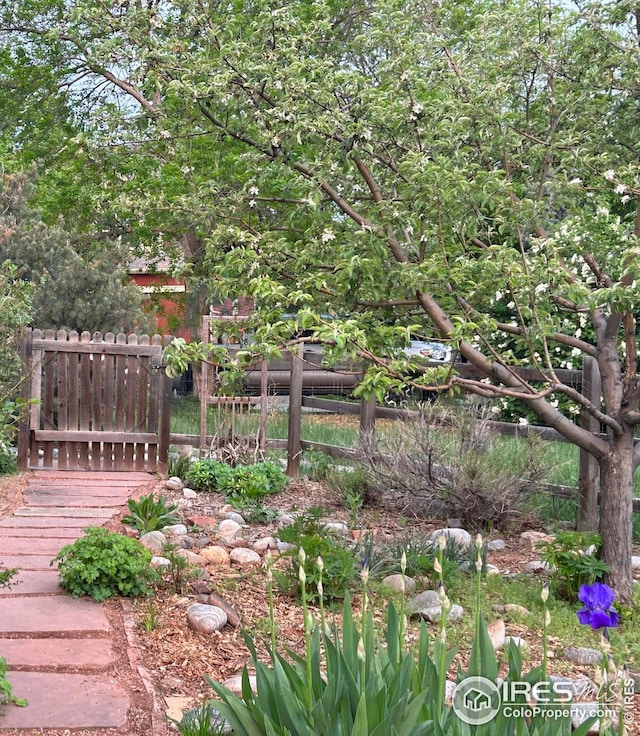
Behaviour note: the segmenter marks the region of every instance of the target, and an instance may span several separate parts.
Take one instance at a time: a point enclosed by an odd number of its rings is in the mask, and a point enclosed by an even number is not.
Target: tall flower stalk
[[[300,547],[298,556],[299,564],[299,579],[301,587],[301,599],[303,611],[305,643],[305,652],[307,687],[307,700],[308,712],[310,719],[312,714],[313,704],[312,669],[311,642],[311,621],[307,598],[306,585],[306,574],[305,570],[306,556],[304,549]]]

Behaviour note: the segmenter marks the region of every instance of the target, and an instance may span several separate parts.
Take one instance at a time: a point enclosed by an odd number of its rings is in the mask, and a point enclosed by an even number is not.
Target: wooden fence
[[[408,410],[377,406],[374,399],[352,402],[333,400],[304,395],[304,391],[309,385],[306,371],[310,370],[308,357],[300,346],[299,352],[291,357],[288,367],[289,418],[287,439],[266,439],[264,445],[266,449],[286,450],[287,454],[287,473],[294,477],[300,473],[300,459],[304,451],[318,451],[335,458],[357,460],[358,454],[356,449],[303,440],[301,434],[303,408],[319,410],[339,414],[351,414],[360,416],[360,447],[372,442],[375,430],[376,418],[407,419],[417,416],[418,412]],[[547,484],[546,489],[556,496],[578,498],[578,528],[582,530],[596,530],[598,525],[598,515],[599,473],[597,461],[587,452],[580,450],[578,488]],[[586,357],[582,371],[556,370],[557,379],[579,391],[596,406],[600,403],[601,385],[596,361],[590,357]],[[496,421],[491,424],[499,432],[506,435],[525,437],[532,433],[547,441],[567,442],[565,438],[552,428],[532,425],[523,425]],[[528,381],[544,380],[538,369],[523,367],[513,369]],[[463,377],[480,378],[484,375],[474,367],[461,362],[455,368]],[[592,417],[585,413],[580,417],[581,426],[591,432],[600,433],[600,424]],[[640,499],[635,499],[633,511],[640,512]],[[185,443],[191,442],[188,437],[181,435],[178,439]]]

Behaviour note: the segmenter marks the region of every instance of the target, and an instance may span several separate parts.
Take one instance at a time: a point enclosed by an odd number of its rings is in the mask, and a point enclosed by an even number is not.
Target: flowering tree
[[[54,44],[60,81],[87,107],[88,145],[107,144],[148,163],[135,167],[112,193],[114,213],[148,233],[164,236],[161,226],[182,211],[207,250],[202,262],[210,279],[228,292],[250,294],[258,299],[257,344],[285,342],[303,328],[328,345],[328,357],[347,354],[369,361],[361,390],[382,394],[409,379],[424,386],[471,391],[489,397],[518,397],[542,420],[598,459],[601,481],[601,531],[610,581],[622,602],[631,598],[631,522],[634,469],[640,460],[632,435],[640,420],[636,336],[637,285],[640,226],[638,167],[638,10],[627,2],[542,3],[535,0],[483,1],[462,5],[451,0],[333,1],[225,3],[178,0],[137,4],[50,1],[51,5],[16,2],[4,11],[4,36],[32,50],[31,63],[37,63],[46,44]],[[415,365],[389,357],[413,333],[446,341],[484,377],[480,380],[460,378],[453,364],[415,378]],[[603,403],[594,405],[557,379],[555,369],[570,362],[578,367],[583,356],[594,357],[602,373]],[[560,398],[597,419],[605,433],[589,433],[556,408]],[[516,354],[541,370],[542,383],[533,385],[509,368]]]

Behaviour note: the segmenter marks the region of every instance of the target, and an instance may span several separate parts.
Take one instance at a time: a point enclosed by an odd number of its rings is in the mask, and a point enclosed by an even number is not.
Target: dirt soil
[[[132,670],[126,653],[129,648],[125,627],[131,619],[125,609],[132,611],[135,640],[140,662],[148,673],[160,707],[179,717],[179,712],[214,695],[204,678],[205,674],[220,683],[241,672],[251,658],[242,636],[243,629],[249,633],[261,654],[265,653],[265,643],[269,636],[269,609],[265,575],[262,569],[244,572],[231,568],[209,568],[211,587],[229,602],[240,616],[241,626],[235,629],[228,626],[213,635],[198,634],[187,627],[185,609],[195,598],[195,592],[189,584],[182,593],[175,593],[167,587],[159,589],[153,599],[134,601],[130,607],[113,600],[107,603],[107,614],[115,632],[115,648],[120,654],[116,675],[135,694],[127,736],[147,736],[152,733],[150,719],[151,699],[137,673]],[[349,520],[335,492],[320,483],[302,479],[291,483],[285,491],[269,499],[269,507],[289,512],[316,506],[324,507],[330,520]],[[428,533],[445,525],[414,518],[399,517],[397,513],[376,507],[363,510],[361,516],[363,528],[377,529],[377,541],[393,541],[409,533]],[[287,596],[275,594],[275,609],[279,646],[302,652],[304,645],[300,606]],[[521,539],[519,533],[512,536],[493,534],[489,538],[502,537],[507,543],[506,550],[491,553],[490,561],[502,571],[522,572],[526,563],[536,557],[530,541]],[[197,499],[186,501],[181,494],[167,491],[162,480],[157,482],[156,492],[180,504],[185,516],[207,515],[217,519],[224,500],[214,494],[200,494]],[[0,477],[0,516],[4,516],[20,505],[22,478]],[[509,634],[526,636],[531,645],[531,655],[526,664],[526,668],[535,666],[541,658],[541,646],[525,627],[509,623]],[[634,718],[630,736],[640,735],[640,697],[635,696],[632,710]],[[592,668],[582,668],[562,663],[562,667],[551,671],[568,675],[586,674],[592,676]],[[273,525],[251,526],[252,537],[266,536],[276,530]],[[45,736],[70,736],[68,731],[47,731]],[[124,531],[117,518],[110,526],[115,530]],[[93,732],[74,732],[72,736],[95,736]],[[100,736],[111,736],[110,731],[102,731]],[[356,597],[353,604],[357,611],[358,602]],[[457,661],[464,663],[464,654]]]

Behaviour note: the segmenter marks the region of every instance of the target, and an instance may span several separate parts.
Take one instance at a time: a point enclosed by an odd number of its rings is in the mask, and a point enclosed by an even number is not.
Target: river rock
[[[236,675],[224,681],[222,685],[229,690],[239,696],[242,696],[242,675]],[[256,675],[249,675],[249,682],[251,690],[255,693],[257,686]]]
[[[529,646],[525,639],[521,637],[515,636],[505,636],[504,646],[505,648],[509,646],[509,644],[513,644],[520,649],[523,654],[529,652]]]
[[[350,533],[347,525],[343,522],[327,522],[323,528],[328,534],[332,534],[339,537],[348,537]]]
[[[571,703],[571,721],[573,730],[578,729],[584,722],[593,717],[598,716],[601,705],[598,701],[588,701],[590,702]],[[597,718],[586,734],[600,734],[600,725],[599,720]]]
[[[487,625],[488,635],[495,650],[501,649],[504,645],[506,635],[505,622],[501,619],[497,619]]]
[[[579,665],[594,665],[599,663],[603,657],[602,652],[596,649],[581,647],[568,647],[564,649],[563,655],[565,659]]]
[[[190,550],[184,549],[179,549],[175,551],[176,556],[181,557],[186,560],[189,565],[199,566],[203,566],[207,564],[207,560],[201,555]]]
[[[416,587],[416,583],[414,579],[405,575],[397,574],[391,574],[382,579],[382,585],[383,585],[398,593],[405,593],[409,594],[413,593]]]
[[[216,566],[221,566],[228,567],[230,564],[230,557],[228,551],[224,548],[220,546],[212,546],[208,547],[205,547],[200,550],[200,555],[210,563]]]
[[[187,619],[189,627],[198,632],[203,633],[212,633],[221,629],[227,624],[227,616],[224,610],[216,606],[212,606],[207,604],[193,603],[187,610]]]
[[[529,614],[529,610],[525,607],[517,604],[508,603],[506,604],[500,604],[492,605],[492,611],[497,612],[515,614],[521,616],[525,616]]]
[[[554,536],[545,533],[533,530],[528,530],[520,534],[521,539],[529,541],[532,550],[536,548],[536,545],[540,542],[554,542]]]
[[[174,491],[181,491],[184,486],[183,482],[180,478],[176,476],[171,476],[173,477],[168,478],[165,483],[165,487],[169,490]]]
[[[167,543],[167,536],[160,531],[152,531],[144,534],[140,537],[140,544],[146,548],[153,552],[160,553],[162,552],[164,547]]]
[[[213,590],[209,595],[206,601],[208,605],[216,606],[224,611],[227,616],[227,624],[233,628],[237,628],[240,624],[240,617],[234,608],[222,597]]]
[[[421,618],[433,623],[440,621],[442,610],[441,605],[421,609],[410,616],[413,618]],[[464,613],[463,607],[457,604],[453,604],[447,615],[447,623],[457,623],[462,617]]]
[[[586,697],[592,696],[597,693],[598,688],[591,679],[584,675],[579,675],[573,678],[566,677],[555,675],[548,675],[549,681],[553,683],[562,683],[565,688],[570,689],[574,700],[582,700]]]
[[[162,533],[168,536],[176,537],[179,536],[187,536],[187,528],[184,524],[175,524],[166,526],[161,529]]]
[[[231,520],[236,522],[242,526],[246,525],[245,519],[241,514],[236,511],[229,511],[225,513],[224,519]]]
[[[230,555],[230,562],[243,568],[260,566],[262,562],[260,555],[255,551],[241,547],[231,550]]]
[[[431,608],[440,605],[440,596],[437,590],[425,590],[420,593],[407,602],[406,609],[408,615],[412,615],[423,609]]]
[[[277,542],[273,536],[267,536],[259,539],[254,542],[252,546],[253,550],[259,554],[265,554],[269,550],[277,550]]]
[[[182,491],[183,497],[183,498],[191,500],[197,498],[198,494],[194,489],[184,487]]]
[[[632,570],[640,570],[640,556],[632,556],[631,560]]]
[[[489,552],[493,552],[500,551],[504,550],[506,548],[506,544],[504,540],[500,539],[495,539],[497,540],[492,540],[487,543],[487,548]]]
[[[241,532],[241,525],[236,521],[229,519],[224,519],[219,523],[216,535],[216,539],[223,539],[227,541],[230,541],[236,538]]]
[[[439,538],[440,536],[444,536],[446,540],[452,539],[461,547],[468,548],[472,543],[472,536],[465,530],[458,527],[450,527],[436,530],[431,533],[430,537],[433,544],[438,544]]]
[[[150,566],[155,569],[172,566],[170,560],[162,556],[153,556],[150,562]]]

